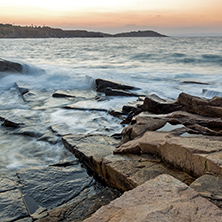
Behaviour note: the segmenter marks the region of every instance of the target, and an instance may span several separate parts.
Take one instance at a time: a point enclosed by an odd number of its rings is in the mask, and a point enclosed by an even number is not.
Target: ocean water
[[[70,155],[60,142],[53,144],[41,140],[35,135],[41,132],[48,133],[52,127],[59,129],[60,134],[64,135],[69,133],[76,134],[102,134],[111,135],[115,133],[120,133],[123,127],[118,119],[105,112],[68,110],[61,108],[65,105],[73,104],[83,107],[111,109],[121,108],[125,104],[137,98],[111,97],[107,100],[99,102],[95,100],[94,79],[103,78],[141,88],[135,93],[148,95],[154,93],[163,98],[174,99],[182,92],[209,98],[222,95],[222,37],[178,38],[171,37],[167,38],[99,38],[49,39],[0,39],[0,58],[22,63],[24,70],[23,74],[11,73],[0,73],[0,116],[25,121],[29,131],[33,132],[34,136],[28,136],[18,130],[13,130],[0,126],[0,171],[10,171],[31,166],[46,166]],[[39,95],[31,101],[24,101],[15,88],[15,82],[21,82]],[[52,98],[52,93],[57,90],[68,90],[76,95],[78,99],[60,99]]]

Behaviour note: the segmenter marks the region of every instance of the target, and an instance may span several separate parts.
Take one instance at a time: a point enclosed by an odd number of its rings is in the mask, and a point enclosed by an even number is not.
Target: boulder
[[[186,111],[193,113],[194,113],[205,116],[218,117],[222,118],[222,97],[215,97],[211,99],[207,99],[202,97],[193,96],[185,93],[181,93],[177,99],[176,103],[177,102],[178,103],[186,109]]]
[[[8,61],[6,60],[0,59],[0,72],[11,72],[22,73],[23,69],[22,65],[20,63]]]
[[[109,88],[113,89],[128,90],[134,90],[139,89],[132,86],[126,85],[119,83],[107,80],[101,79],[96,79],[95,81],[96,87],[96,91],[98,92],[102,92],[104,93],[106,89],[106,88],[110,87]]]
[[[183,110],[183,106],[181,105],[177,102],[172,102],[161,100],[158,98],[151,96],[147,96],[144,101],[144,102],[142,106],[143,111],[148,111],[152,113],[159,114],[164,114],[169,113],[180,110]]]
[[[161,175],[153,179],[152,179],[130,191],[126,192],[120,197],[116,199],[106,206],[101,207],[98,211],[89,218],[83,221],[88,222],[100,222],[111,221],[115,222],[120,221],[134,221],[141,222],[148,221],[152,222],[161,221],[170,221],[174,222],[181,221],[200,221],[204,222],[213,221],[221,221],[222,215],[222,210],[207,200],[199,196],[197,192],[190,188],[185,184],[174,178],[168,175]]]
[[[196,179],[190,186],[193,189],[201,195],[201,196],[206,198],[216,205],[222,209],[222,178],[221,176],[205,174],[205,175],[202,176]]]

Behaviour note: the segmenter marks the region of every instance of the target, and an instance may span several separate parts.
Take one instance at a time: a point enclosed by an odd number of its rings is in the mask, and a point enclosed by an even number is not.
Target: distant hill
[[[167,37],[165,36],[153,31],[141,31],[133,32],[121,33],[113,35],[100,32],[92,32],[84,30],[64,30],[57,28],[53,28],[45,26],[41,27],[42,26],[17,26],[10,24],[0,24],[0,38],[72,38],[81,37],[85,38],[94,37],[143,37]]]
[[[137,31],[137,32],[135,31],[123,33],[121,33],[113,35],[115,37],[168,37],[165,35],[163,35],[159,33],[153,31],[147,30],[149,31]]]

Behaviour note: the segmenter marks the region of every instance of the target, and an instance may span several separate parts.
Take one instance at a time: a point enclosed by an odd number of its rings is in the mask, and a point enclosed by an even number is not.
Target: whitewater
[[[62,109],[64,105],[75,104],[81,107],[102,108],[107,110],[112,109],[119,109],[128,102],[136,100],[138,98],[116,97],[110,97],[103,101],[97,101],[94,80],[100,78],[134,86],[140,89],[135,92],[144,95],[156,94],[160,97],[173,100],[182,92],[205,97],[222,96],[222,37],[168,37],[166,38],[89,38],[55,39],[0,39],[0,58],[21,63],[23,67],[23,73],[0,73],[0,116],[5,116],[9,118],[21,119],[29,124],[29,130],[34,134],[30,136],[18,130],[10,130],[0,125],[0,172],[6,172],[33,166],[46,166],[71,155],[64,147],[60,139],[63,134],[96,134],[111,135],[122,132],[121,120],[108,114],[107,112],[72,110]],[[36,101],[24,101],[16,88],[15,83],[22,83],[38,94]],[[59,128],[62,135],[53,135],[59,138],[55,144],[37,138],[36,134]],[[55,99],[51,95],[57,90],[65,90],[75,95],[79,99],[73,98]]]

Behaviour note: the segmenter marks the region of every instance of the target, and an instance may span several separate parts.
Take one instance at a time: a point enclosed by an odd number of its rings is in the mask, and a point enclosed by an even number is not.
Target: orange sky
[[[85,29],[113,33],[121,31],[139,30],[145,30],[150,29],[161,32],[165,34],[204,33],[222,33],[222,0],[124,0],[114,0],[110,1],[98,0],[63,0],[59,1],[43,0],[34,1],[26,0],[7,0],[0,4],[1,13],[0,16],[0,23],[12,23],[18,25],[44,25],[69,29]]]

